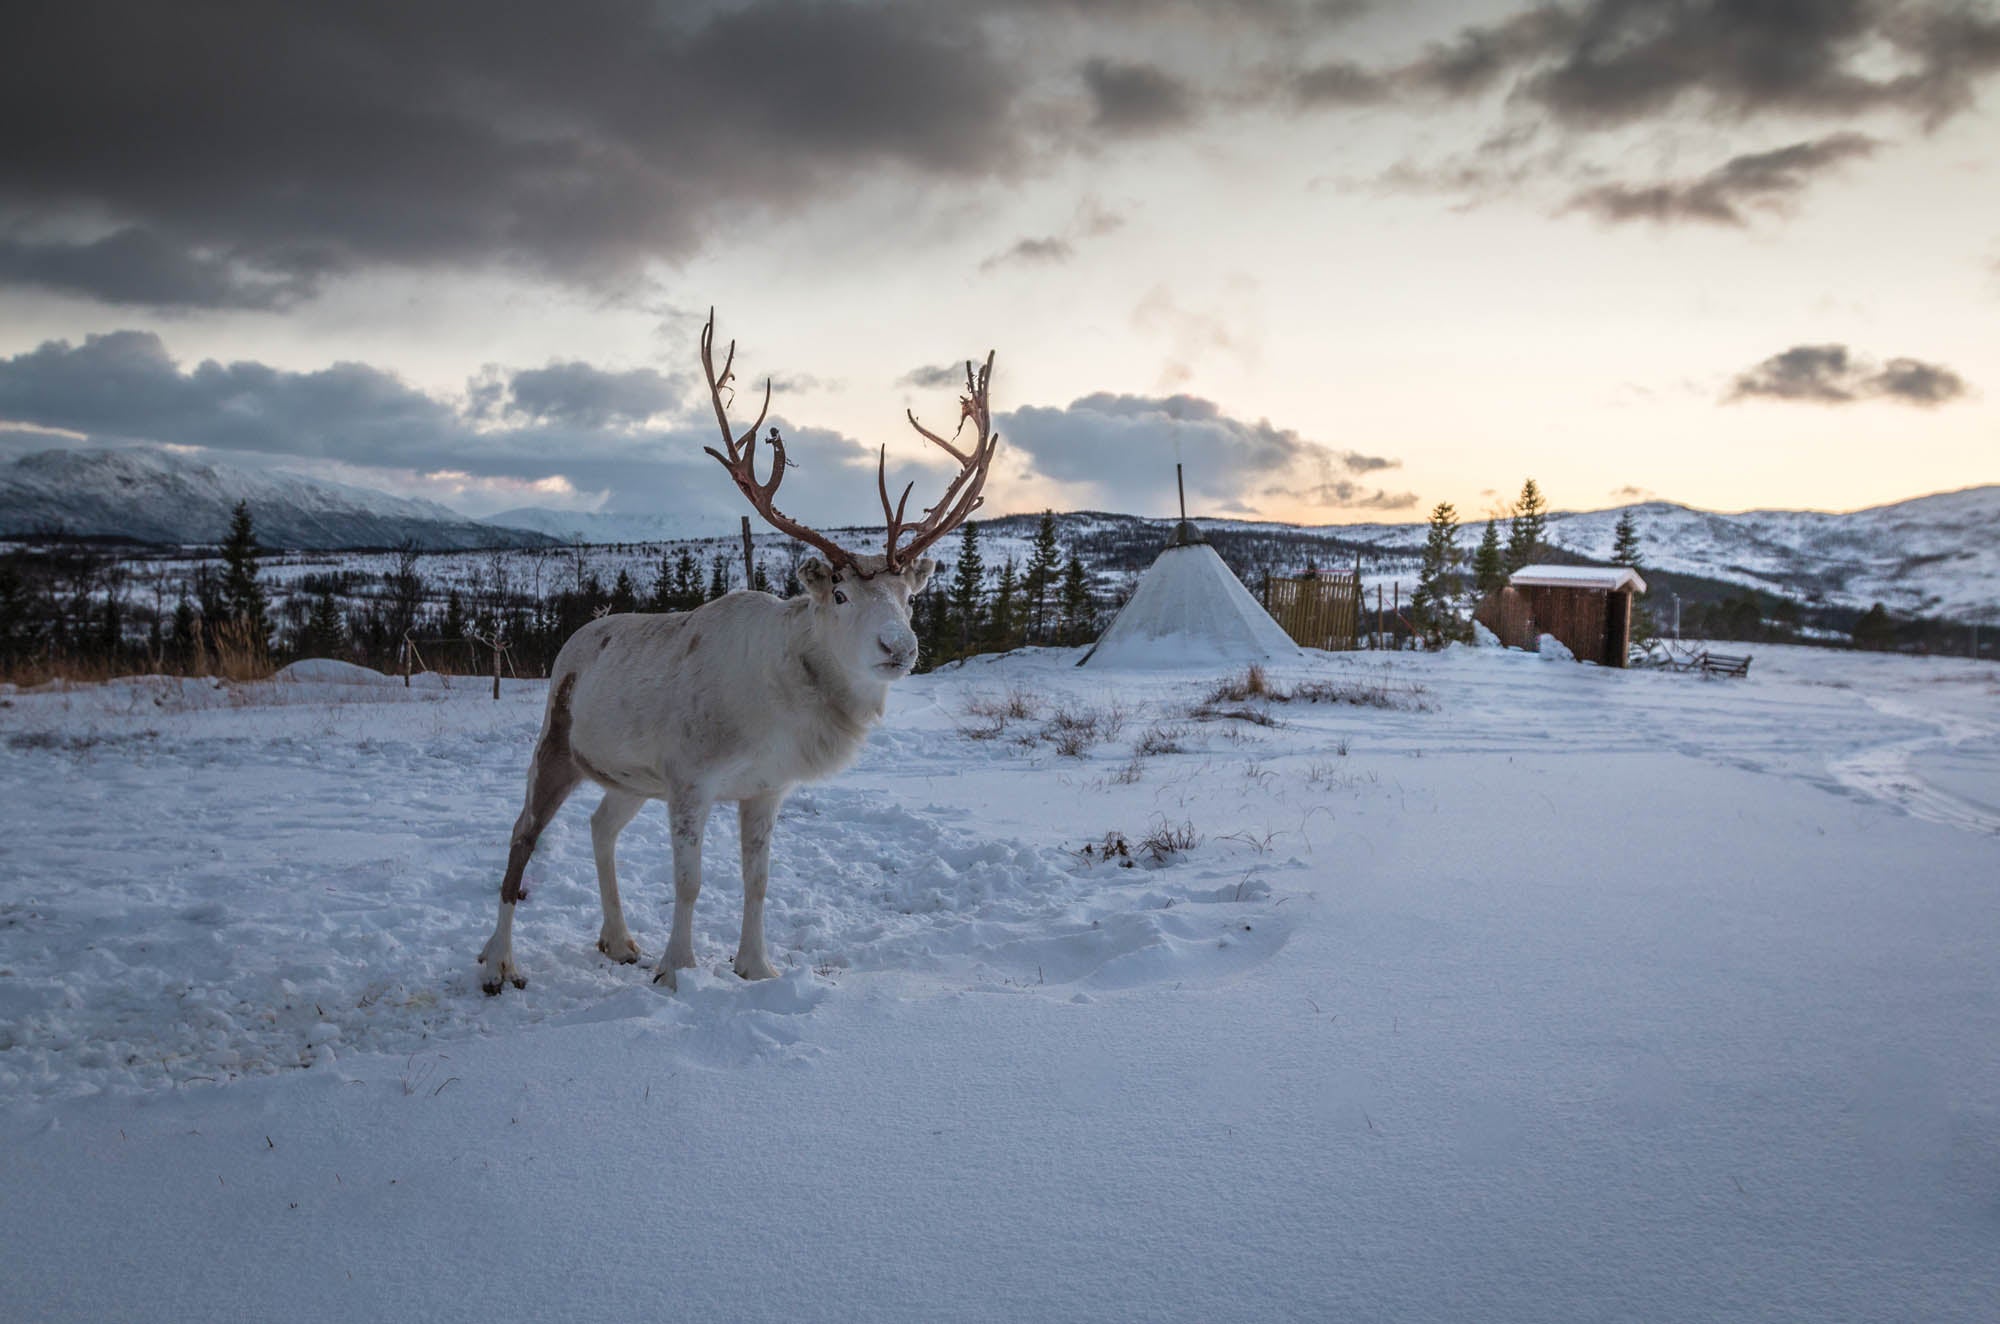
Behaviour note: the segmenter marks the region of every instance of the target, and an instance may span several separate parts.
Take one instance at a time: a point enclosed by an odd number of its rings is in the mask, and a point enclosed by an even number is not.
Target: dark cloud
[[[509,411],[521,417],[591,428],[642,422],[680,407],[688,380],[684,377],[670,377],[652,369],[608,371],[578,360],[514,372],[509,383]]]
[[[1883,107],[1913,112],[1935,122],[1968,106],[1974,80],[2000,67],[2000,25],[1956,4],[1907,4],[1886,0],[1710,0],[1706,3],[1635,3],[1631,0],[1596,0],[1576,11],[1573,33],[1555,63],[1532,74],[1523,92],[1567,121],[1589,125],[1620,124],[1694,98],[1730,115],[1745,116],[1769,112],[1845,115]]]
[[[1059,236],[1023,238],[1006,250],[982,261],[979,269],[989,271],[1011,263],[1028,264],[1059,264],[1069,261],[1075,254],[1075,247],[1071,242]]]
[[[981,272],[989,272],[1010,264],[1051,265],[1066,263],[1074,258],[1079,244],[1114,233],[1125,225],[1124,216],[1106,209],[1096,197],[1087,196],[1079,202],[1064,233],[1025,237],[1001,252],[983,260],[980,265]]]
[[[527,484],[562,478],[582,492],[609,492],[613,510],[665,509],[722,520],[741,512],[734,490],[702,449],[717,438],[708,399],[684,400],[678,382],[647,371],[609,372],[583,364],[558,364],[511,375],[488,372],[465,409],[431,396],[376,367],[348,362],[311,372],[288,371],[253,362],[178,364],[151,332],[122,331],[88,338],[81,346],[58,340],[0,362],[0,418],[100,445],[152,442],[270,458],[306,459],[416,475],[447,472]],[[842,522],[875,510],[875,452],[837,433],[779,422],[799,472],[785,488],[783,506],[803,518]],[[918,465],[892,465],[892,476],[924,486],[933,472]],[[678,401],[687,412],[656,427],[646,423]]]
[[[1580,4],[1531,6],[1492,23],[1470,26],[1407,61],[1369,66],[1343,58],[1302,66],[1291,75],[1281,94],[1302,109],[1459,100],[1506,88],[1516,106],[1538,110],[1563,127],[1584,131],[1610,129],[1661,113],[1690,109],[1742,120],[1771,115],[1842,118],[1877,109],[1905,112],[1934,125],[1970,107],[1977,84],[2000,69],[2000,22],[1981,6],[1895,0],[1591,0]]]
[[[1881,398],[1927,408],[1946,403],[1966,395],[1968,385],[1959,375],[1945,367],[1902,357],[1881,365],[1852,354],[1844,344],[1799,345],[1767,359],[1737,377],[1724,399],[1726,403],[1757,398],[1835,405]]]
[[[1212,508],[1238,509],[1274,496],[1330,508],[1401,508],[1416,502],[1414,494],[1391,494],[1352,482],[1347,476],[1395,467],[1399,461],[1333,449],[1261,420],[1253,423],[1226,416],[1215,403],[1191,396],[1148,397],[1099,393],[1076,400],[1066,408],[1031,407],[1018,410],[998,421],[1007,442],[1028,458],[1036,473],[1066,486],[1075,504],[1134,511],[1165,509],[1174,496],[1174,463],[1184,466],[1191,501]]]
[[[949,363],[940,365],[925,365],[912,370],[899,379],[896,385],[921,389],[936,389],[963,386],[965,369],[963,363]]]
[[[1177,76],[1154,65],[1096,58],[1085,62],[1081,73],[1093,103],[1093,126],[1113,134],[1154,133],[1192,123],[1198,112],[1198,95],[1192,86]]]
[[[647,260],[686,258],[717,217],[824,196],[875,170],[964,179],[1008,172],[1031,151],[1015,105],[1022,84],[966,9],[898,0],[865,6],[762,0],[711,8],[608,0],[561,6],[495,6],[463,0],[415,5],[264,6],[77,3],[11,13],[0,55],[0,122],[8,125],[0,183],[0,277],[125,303],[272,307],[313,292],[327,277],[373,264],[472,267],[504,262],[599,286],[628,281]]]
[[[302,260],[290,271],[266,272],[227,257],[188,249],[144,228],[128,227],[89,242],[42,241],[0,237],[0,285],[12,284],[82,294],[108,304],[200,309],[229,308],[276,309],[293,303],[310,293],[320,272]]]
[[[1662,223],[1688,221],[1737,226],[1746,224],[1745,207],[1779,209],[1806,189],[1814,178],[1850,160],[1872,155],[1880,145],[1876,140],[1857,133],[1842,133],[1765,152],[1739,155],[1706,174],[1691,180],[1644,184],[1610,183],[1590,188],[1572,198],[1568,209],[1585,211],[1611,223],[1643,219]]]

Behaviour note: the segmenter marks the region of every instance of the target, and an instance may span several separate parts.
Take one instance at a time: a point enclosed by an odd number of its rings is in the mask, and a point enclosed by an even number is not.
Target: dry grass
[[[1190,851],[1199,845],[1201,838],[1188,821],[1175,825],[1162,821],[1139,842],[1138,849],[1156,864],[1170,863],[1174,856]]]
[[[969,716],[991,721],[1025,720],[1037,717],[1047,704],[1042,696],[1020,685],[1011,685],[998,694],[975,694],[965,700],[965,712]]]
[[[1042,728],[1041,738],[1051,744],[1060,756],[1080,757],[1096,744],[1115,738],[1121,732],[1129,717],[1128,710],[1120,703],[1114,701],[1100,706],[1063,703],[1057,705]]]
[[[1179,725],[1155,724],[1146,730],[1135,745],[1134,752],[1136,756],[1145,757],[1173,754],[1184,752],[1184,741],[1190,733],[1187,727]]]
[[[1250,715],[1262,710],[1249,706],[1256,701],[1277,704],[1337,704],[1399,711],[1428,712],[1433,706],[1423,685],[1395,679],[1386,665],[1380,678],[1343,680],[1306,680],[1288,689],[1272,684],[1261,666],[1253,664],[1240,674],[1218,680],[1201,701],[1189,709],[1189,715],[1197,720],[1238,720],[1273,726],[1267,712],[1262,719]]]

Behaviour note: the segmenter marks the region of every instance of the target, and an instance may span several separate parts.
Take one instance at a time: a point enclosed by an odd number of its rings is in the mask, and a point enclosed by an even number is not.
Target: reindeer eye
[[[848,600],[847,596],[840,589],[834,589],[833,598],[836,604],[846,604]]]

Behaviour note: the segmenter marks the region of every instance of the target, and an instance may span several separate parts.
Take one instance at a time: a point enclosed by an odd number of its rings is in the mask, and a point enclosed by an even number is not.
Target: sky
[[[1533,476],[1558,510],[1660,498],[1712,509],[1853,509],[2000,479],[1994,320],[2000,312],[2000,9],[1989,3],[1793,0],[1368,3],[1363,0],[951,0],[230,5],[73,2],[11,15],[0,76],[0,458],[56,446],[158,445],[244,467],[279,467],[434,499],[479,516],[521,506],[675,514],[727,528],[743,505],[705,448],[720,440],[695,346],[708,312],[738,349],[729,409],[739,430],[755,419],[765,379],[792,459],[777,504],[816,524],[880,521],[875,463],[934,501],[956,466],[910,427],[904,410],[948,435],[968,359],[996,355],[991,396],[1001,442],[982,515],[1053,508],[1172,514],[1175,462],[1186,467],[1190,513],[1320,523],[1411,521],[1446,500],[1467,520],[1495,513]]]

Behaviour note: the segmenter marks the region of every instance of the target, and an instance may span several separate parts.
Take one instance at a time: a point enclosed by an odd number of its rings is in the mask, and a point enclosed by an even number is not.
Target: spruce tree
[[[763,563],[760,558],[754,564],[754,570],[750,580],[750,587],[757,591],[768,593],[772,592],[771,581]]]
[[[183,586],[173,612],[171,642],[174,659],[184,669],[193,669],[200,647],[197,613]]]
[[[978,548],[977,525],[968,521],[961,529],[961,543],[950,591],[951,608],[959,653],[969,653],[979,632],[983,591],[983,562]]]
[[[1505,586],[1507,579],[1507,571],[1496,523],[1490,518],[1486,524],[1484,533],[1474,555],[1473,570],[1476,591],[1482,596]]]
[[[1017,601],[1018,585],[1014,563],[1011,557],[1004,562],[993,595],[988,626],[988,641],[991,648],[998,651],[1006,651],[1014,647],[1018,630],[1018,614]]]
[[[655,611],[675,611],[674,574],[674,559],[671,553],[663,550],[656,570],[652,588],[647,599],[648,605]]]
[[[1892,649],[1895,641],[1893,625],[1882,602],[1875,602],[1858,621],[1851,632],[1855,648],[1879,651]]]
[[[230,531],[221,549],[225,568],[219,588],[220,604],[226,619],[246,622],[259,642],[268,643],[269,629],[267,600],[258,576],[256,557],[258,547],[251,513],[247,501],[239,501],[233,510]]]
[[[636,611],[638,607],[637,590],[627,569],[621,568],[618,572],[609,596],[609,610],[614,613],[628,613]]]
[[[0,672],[26,660],[33,652],[41,634],[42,622],[28,579],[20,570],[27,558],[18,552],[0,559]]]
[[[1055,518],[1051,510],[1045,510],[1040,519],[1022,579],[1023,611],[1029,643],[1047,643],[1047,611],[1056,587],[1061,565]]]
[[[1637,571],[1641,566],[1640,540],[1633,517],[1629,509],[1621,513],[1616,525],[1614,543],[1611,559],[1614,565],[1629,567]]]
[[[1459,614],[1459,600],[1463,592],[1457,543],[1458,523],[1454,507],[1448,502],[1440,502],[1431,512],[1418,582],[1411,604],[1413,618],[1433,647],[1460,635],[1463,624]]]
[[[460,640],[466,638],[467,628],[467,619],[461,594],[456,587],[449,592],[441,628],[442,637],[452,640]]]
[[[1061,642],[1068,644],[1077,644],[1092,623],[1093,607],[1088,581],[1080,558],[1073,550],[1065,567],[1059,602]]]
[[[707,599],[712,601],[721,597],[730,591],[729,563],[727,557],[718,553],[711,558],[711,571],[707,591]]]
[[[703,588],[699,563],[691,549],[683,545],[672,559],[670,578],[666,563],[663,559],[661,586],[656,588],[655,603],[657,609],[667,611],[686,611],[700,605],[703,600]]]
[[[341,651],[345,643],[345,623],[339,602],[330,586],[323,589],[316,598],[305,631],[306,638],[302,650],[309,656],[333,656]]]
[[[1506,552],[1506,566],[1510,573],[1534,561],[1544,548],[1546,531],[1546,501],[1533,478],[1525,480],[1521,494],[1513,508]]]

